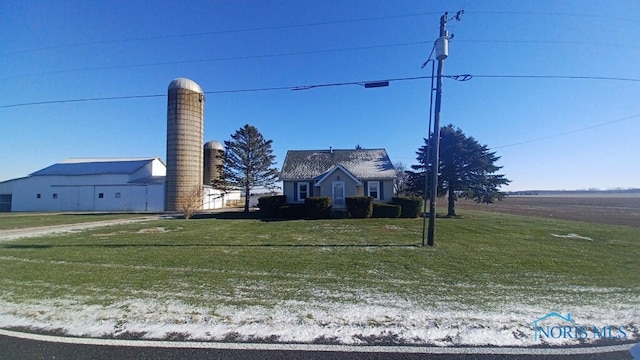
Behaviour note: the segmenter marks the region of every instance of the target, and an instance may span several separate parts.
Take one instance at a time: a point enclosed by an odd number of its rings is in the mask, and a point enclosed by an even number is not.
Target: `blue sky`
[[[0,1],[0,76],[3,84],[0,95],[0,181],[20,177],[70,157],[120,157],[159,156],[166,159],[166,93],[168,84],[176,77],[192,78],[207,92],[379,80],[430,75],[430,68],[420,69],[437,37],[440,14],[465,9],[461,22],[449,21],[448,28],[454,35],[444,67],[446,75],[469,74],[477,76],[466,82],[444,79],[441,125],[452,123],[499,154],[502,171],[512,182],[506,190],[640,187],[640,140],[640,82],[580,79],[487,78],[480,75],[526,75],[604,77],[640,79],[640,3],[636,1],[382,1],[60,1]],[[389,87],[369,89],[356,85],[317,88],[301,91],[285,90],[206,94],[204,140],[230,140],[230,135],[245,124],[254,125],[272,141],[279,168],[288,149],[355,148],[386,148],[392,161],[411,165],[427,131],[430,80],[392,81]],[[33,102],[161,94],[157,97],[20,106],[13,105]]]

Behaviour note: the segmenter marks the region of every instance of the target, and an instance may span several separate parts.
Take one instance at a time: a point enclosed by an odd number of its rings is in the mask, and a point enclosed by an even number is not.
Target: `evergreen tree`
[[[500,174],[494,174],[502,168],[494,164],[500,157],[491,152],[487,146],[481,145],[472,137],[468,137],[458,128],[449,125],[440,129],[440,155],[438,169],[438,196],[448,195],[448,216],[456,216],[455,209],[455,202],[459,196],[479,202],[488,203],[503,199],[505,194],[499,190],[500,185],[507,185],[510,181]],[[409,188],[413,193],[424,195],[425,185],[425,170],[431,167],[426,158],[429,143],[429,139],[425,139],[425,145],[421,146],[416,154],[419,165],[413,165],[414,172],[409,172]],[[426,191],[430,192],[429,186]]]
[[[272,167],[275,163],[275,156],[271,148],[272,140],[265,140],[261,133],[254,126],[246,125],[237,131],[230,137],[233,139],[224,142],[226,150],[221,156],[223,157],[223,166],[220,179],[213,185],[224,190],[238,189],[243,191],[245,195],[245,200],[244,211],[248,213],[249,209],[250,192],[252,188],[260,187],[273,188],[277,180],[278,170]]]

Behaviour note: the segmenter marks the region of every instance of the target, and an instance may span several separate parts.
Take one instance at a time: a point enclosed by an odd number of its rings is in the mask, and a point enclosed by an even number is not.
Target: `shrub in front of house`
[[[280,207],[284,206],[286,202],[286,195],[277,195],[273,196],[263,196],[258,199],[258,205],[260,212],[261,218],[277,218],[279,215]]]
[[[305,204],[299,203],[292,204],[288,204],[281,206],[279,210],[278,217],[284,219],[301,219],[305,218],[306,214],[306,209]]]
[[[373,203],[373,209],[372,218],[398,218],[401,213],[401,206],[399,205],[383,203]]]
[[[363,197],[347,197],[346,200],[347,209],[351,218],[371,218],[373,211],[373,197]]]
[[[305,205],[307,216],[311,219],[326,219],[330,218],[331,213],[332,201],[332,197],[309,197],[305,199],[304,207]]]
[[[392,197],[392,203],[401,206],[401,211],[400,218],[415,218],[421,216],[423,205],[423,199],[419,197]]]

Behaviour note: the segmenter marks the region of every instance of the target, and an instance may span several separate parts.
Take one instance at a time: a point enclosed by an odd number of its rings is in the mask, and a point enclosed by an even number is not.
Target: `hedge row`
[[[286,204],[286,195],[278,195],[274,196],[266,196],[258,198],[258,204],[262,219],[272,218],[295,219],[311,218],[312,219],[321,219],[330,218],[331,213],[332,199],[328,197],[310,197],[305,199],[305,203],[300,203]]]
[[[286,204],[286,195],[276,195],[274,196],[266,196],[258,198],[258,207],[260,208],[261,218],[275,218],[279,217],[280,213],[280,208]]]
[[[349,217],[354,218],[371,218],[373,211],[373,197],[347,197],[346,200],[347,209],[349,214]]]
[[[373,211],[372,218],[398,218],[401,213],[401,206],[392,204],[382,203],[373,203]]]
[[[419,197],[392,197],[392,203],[401,207],[401,211],[400,218],[415,218],[421,216],[423,207],[423,199]]]
[[[306,209],[307,216],[312,219],[327,219],[331,217],[332,198],[328,197],[307,197],[305,201],[304,205]]]
[[[262,218],[273,218],[296,219],[310,218],[311,219],[325,219],[330,218],[332,203],[332,199],[328,197],[310,197],[306,199],[304,203],[286,204],[286,195],[277,195],[275,196],[266,196],[258,198],[258,204]],[[347,210],[350,218],[369,218],[373,217],[378,218],[415,218],[422,215],[423,201],[420,197],[394,197],[391,204],[379,203],[374,203],[373,198],[369,197],[346,197]]]

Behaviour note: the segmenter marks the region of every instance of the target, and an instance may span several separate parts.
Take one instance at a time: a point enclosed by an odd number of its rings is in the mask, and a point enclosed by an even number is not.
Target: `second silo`
[[[203,177],[203,154],[202,150],[204,125],[204,94],[201,87],[194,81],[184,78],[179,78],[174,80],[169,84],[168,91],[167,118],[167,156],[165,188],[165,211],[174,211],[179,210],[180,202],[195,190],[201,189]]]
[[[205,185],[212,185],[214,181],[219,180],[222,169],[224,148],[222,144],[216,141],[208,141],[204,146],[204,160],[203,183]]]

